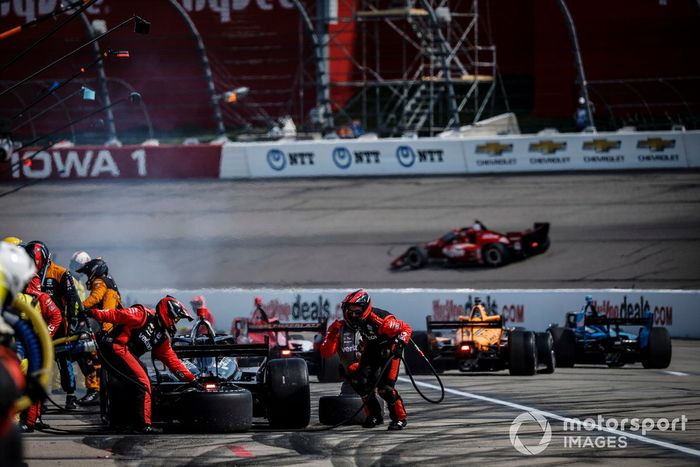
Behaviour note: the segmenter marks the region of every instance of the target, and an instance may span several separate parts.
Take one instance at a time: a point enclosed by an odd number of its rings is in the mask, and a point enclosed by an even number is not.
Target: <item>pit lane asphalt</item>
[[[535,456],[526,456],[516,451],[510,442],[509,430],[514,419],[522,410],[497,402],[486,402],[449,393],[442,404],[435,406],[422,401],[408,382],[400,382],[398,386],[405,400],[409,416],[409,427],[401,432],[387,432],[384,427],[367,430],[354,426],[322,432],[308,431],[318,428],[317,405],[319,396],[337,394],[340,383],[312,383],[312,425],[306,431],[276,432],[260,427],[244,434],[173,434],[142,436],[99,433],[96,415],[59,414],[54,410],[44,416],[45,421],[57,428],[95,430],[95,435],[52,435],[37,433],[25,435],[26,460],[30,466],[62,465],[79,466],[111,465],[130,466],[251,465],[363,466],[376,465],[458,465],[487,463],[491,465],[549,465],[598,463],[605,465],[697,465],[700,458],[669,447],[662,447],[627,437],[627,447],[613,447],[621,444],[619,437],[597,431],[569,432],[560,421],[549,419],[552,437],[547,449]],[[668,370],[645,370],[639,364],[612,370],[601,366],[586,366],[558,370],[552,375],[537,375],[533,377],[511,377],[505,372],[470,374],[450,372],[443,375],[445,387],[582,420],[602,415],[605,419],[687,417],[685,431],[651,431],[645,436],[700,452],[700,342],[674,340],[674,359]],[[592,442],[611,439],[606,447],[565,447],[564,439],[569,436],[591,436]],[[529,423],[517,433],[525,443],[540,441],[542,433]],[[420,376],[420,381],[435,383],[431,377]]]
[[[614,173],[546,174],[456,177],[335,179],[268,181],[43,182],[0,199],[2,234],[46,241],[60,263],[67,264],[72,253],[79,248],[106,258],[121,288],[277,287],[294,286],[308,287],[549,288],[700,288],[700,172]],[[388,263],[409,245],[437,238],[449,229],[471,224],[475,218],[496,231],[523,230],[536,221],[551,221],[551,249],[545,254],[498,269],[430,267],[419,271],[389,272]]]

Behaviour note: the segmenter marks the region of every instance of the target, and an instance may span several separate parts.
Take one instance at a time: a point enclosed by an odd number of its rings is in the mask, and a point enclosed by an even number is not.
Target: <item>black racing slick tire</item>
[[[323,383],[332,382],[336,382],[340,381],[341,377],[340,370],[340,360],[339,355],[335,354],[329,358],[325,358],[321,357],[320,362],[320,366],[319,371],[317,377],[319,382]]]
[[[493,243],[485,246],[482,250],[482,257],[484,264],[485,264],[491,267],[498,267],[503,266],[508,263],[509,258],[508,253],[506,246],[500,243]]]
[[[556,359],[553,347],[553,339],[550,332],[538,332],[536,334],[537,356],[539,365],[544,367],[539,372],[546,374],[550,374],[554,372],[556,364]]]
[[[409,248],[405,255],[405,264],[409,266],[412,269],[418,269],[423,267],[427,264],[428,260],[428,256],[427,252],[425,248],[421,246],[416,246]]]
[[[311,408],[310,403],[310,390],[307,363],[301,358],[282,358],[270,360],[267,364],[266,371],[266,381],[268,393],[267,410],[267,418],[272,428],[297,429],[304,428],[309,424]]]
[[[427,375],[432,373],[428,364],[425,360],[427,357],[430,361],[431,350],[428,333],[424,331],[414,331],[411,338],[425,356],[425,358],[419,354],[414,345],[410,343],[405,347],[404,354],[404,359],[410,373],[414,375]]]
[[[196,431],[221,433],[242,432],[248,431],[252,425],[253,411],[253,400],[251,392],[246,389],[238,388],[228,388],[215,392],[208,392],[194,391],[175,394],[162,395],[164,399],[169,397],[177,398],[177,403],[168,404],[173,408],[172,414],[183,426]]]
[[[537,350],[535,334],[529,331],[512,331],[509,335],[508,341],[509,351],[509,370],[511,375],[518,376],[530,376],[536,374],[537,362]]]
[[[660,327],[653,327],[650,333],[647,347],[643,349],[642,362],[644,368],[653,369],[660,369],[667,368],[670,364],[672,353],[672,346],[670,334],[666,328]]]
[[[569,368],[573,367],[575,363],[576,347],[576,339],[574,331],[567,328],[557,327],[553,327],[550,329],[553,339],[556,367]]]
[[[336,425],[347,420],[346,425],[359,424],[364,423],[366,416],[363,410],[359,410],[363,403],[361,397],[357,395],[340,395],[336,396],[322,396],[319,400],[319,420],[322,425]]]

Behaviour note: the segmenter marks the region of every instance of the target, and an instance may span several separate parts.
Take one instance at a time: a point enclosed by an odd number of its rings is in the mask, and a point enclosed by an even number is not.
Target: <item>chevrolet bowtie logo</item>
[[[513,146],[512,144],[503,144],[496,142],[490,142],[476,146],[476,153],[479,154],[500,155],[506,152],[512,152]]]
[[[549,140],[544,140],[539,142],[529,144],[529,152],[540,152],[543,154],[553,154],[560,150],[566,150],[566,142],[556,142]]]
[[[583,143],[583,150],[593,150],[597,153],[606,153],[613,149],[620,149],[621,145],[621,140],[615,140],[595,139],[591,141],[587,141]]]
[[[671,139],[672,140],[667,140],[660,138],[647,138],[647,139],[639,141],[637,145],[637,149],[649,149],[652,151],[659,152],[663,151],[668,148],[674,148],[676,141]]]

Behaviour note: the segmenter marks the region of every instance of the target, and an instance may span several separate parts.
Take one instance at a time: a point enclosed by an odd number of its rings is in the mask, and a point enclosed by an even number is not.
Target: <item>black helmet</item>
[[[81,267],[76,270],[76,272],[86,274],[88,281],[92,281],[96,278],[107,276],[109,272],[108,267],[106,263],[102,258],[96,258],[91,260],[86,263]]]

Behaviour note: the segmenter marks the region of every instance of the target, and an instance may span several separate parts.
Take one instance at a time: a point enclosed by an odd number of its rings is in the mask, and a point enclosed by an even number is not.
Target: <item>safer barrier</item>
[[[29,149],[13,154],[9,163],[0,164],[0,180],[53,179],[198,178],[249,179],[264,178],[449,175],[497,173],[658,169],[683,169],[700,167],[700,131],[677,131],[673,132],[637,132],[518,135],[466,138],[366,139],[232,143],[226,145],[90,147],[54,148],[39,152]]]
[[[598,309],[612,317],[633,317],[645,312],[652,312],[655,325],[667,327],[673,337],[700,338],[700,290],[622,290],[616,289],[586,290],[518,290],[436,289],[369,289],[375,306],[389,310],[408,322],[415,329],[425,329],[425,317],[429,315],[438,320],[451,320],[464,313],[478,296],[487,306],[506,316],[509,325],[520,326],[533,330],[544,330],[551,323],[563,323],[565,312],[580,310],[586,295],[591,294]],[[254,309],[254,296],[263,297],[264,308],[270,316],[276,316],[285,321],[315,321],[322,317],[333,318],[340,316],[340,302],[349,291],[344,289],[269,289],[261,290],[239,289],[200,289],[196,290],[127,290],[124,295],[127,303],[155,304],[166,292],[187,303],[193,295],[204,294],[215,318],[217,329],[229,330],[234,317],[249,316]]]

